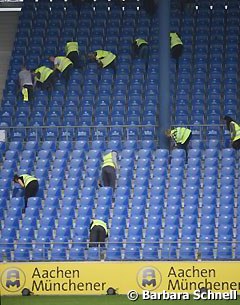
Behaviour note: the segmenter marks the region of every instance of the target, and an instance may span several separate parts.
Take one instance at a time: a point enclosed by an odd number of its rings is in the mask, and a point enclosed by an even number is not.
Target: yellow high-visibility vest
[[[140,38],[136,39],[135,41],[137,45],[137,47],[139,47],[143,44],[147,44],[149,43],[145,40]]]
[[[232,142],[234,142],[240,139],[240,126],[236,123],[232,121],[230,124],[233,126],[234,130],[234,132],[231,132],[231,138]]]
[[[66,57],[69,53],[73,52],[77,52],[79,55],[78,42],[68,42],[65,47],[66,55]]]
[[[53,70],[45,66],[42,66],[38,68],[33,72],[38,73],[39,71],[40,75],[40,77],[39,79],[36,75],[35,78],[36,80],[42,83],[54,72]]]
[[[177,34],[178,33],[172,32],[170,34],[170,39],[171,37],[170,42],[170,48],[172,49],[174,46],[179,45],[183,45],[183,43],[180,38]]]
[[[32,181],[34,181],[38,179],[32,176],[27,174],[23,174],[23,175],[18,176],[23,178],[23,182],[25,187],[26,188],[28,184]]]
[[[191,130],[187,128],[183,127],[178,127],[172,130],[171,131],[171,136],[177,144],[184,144],[187,140],[189,137],[191,133]]]
[[[107,66],[113,62],[115,60],[116,56],[116,55],[111,52],[102,50],[98,50],[96,51],[95,51],[97,55],[96,56],[97,61],[100,63],[102,63],[103,68]]]
[[[60,60],[60,64],[57,67],[57,69],[61,72],[63,72],[68,66],[72,64],[72,61],[70,60],[66,57],[62,56],[57,56],[59,57],[55,57],[59,60]]]
[[[92,221],[92,226],[91,224],[90,230],[95,226],[102,226],[105,230],[106,234],[108,234],[108,231],[107,226],[105,222],[101,220],[96,219]]]
[[[114,167],[115,169],[115,165],[113,161],[112,152],[109,153],[103,156],[103,163],[102,168],[108,166]]]

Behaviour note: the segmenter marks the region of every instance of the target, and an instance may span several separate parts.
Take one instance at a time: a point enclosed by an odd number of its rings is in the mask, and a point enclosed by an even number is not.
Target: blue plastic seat
[[[10,217],[16,217],[20,218],[22,213],[22,211],[21,207],[16,206],[14,207],[10,207],[12,208],[8,210],[8,214],[6,214]]]
[[[121,249],[117,246],[115,246],[110,244],[107,249],[106,254],[106,260],[111,261],[120,261],[121,259]]]
[[[128,150],[137,149],[137,141],[135,140],[125,140],[123,145],[124,149]]]
[[[181,207],[176,205],[168,205],[166,210],[166,214],[167,216],[174,215],[172,216],[176,215],[180,216],[180,211]]]
[[[63,151],[65,150],[70,151],[72,149],[72,145],[71,141],[60,141],[59,144],[58,148],[60,149],[58,150],[63,150]]]
[[[26,237],[30,237],[32,240],[34,237],[34,229],[31,225],[30,227],[26,226],[28,227],[23,227],[19,230],[19,234],[20,238]]]
[[[222,177],[225,176],[235,177],[235,167],[222,167],[221,170],[221,175]]]
[[[235,150],[232,148],[224,148],[226,149],[222,149],[221,154],[222,152],[222,158],[224,159],[226,158],[230,158],[235,157]]]
[[[14,217],[8,216],[9,217],[5,218],[4,223],[4,227],[9,227],[17,229],[19,229],[19,221],[18,217]]]
[[[10,142],[8,147],[10,151],[21,151],[23,146],[21,142],[19,141],[14,141]]]
[[[214,250],[213,252],[214,244],[210,245],[200,244],[200,246],[198,250],[198,256],[203,260],[213,260],[214,256]]]
[[[190,187],[193,186],[198,186],[199,188],[200,184],[200,176],[194,175],[190,175],[188,177],[187,175],[186,182],[186,186]],[[195,170],[191,171],[190,169],[188,172],[190,174],[192,173],[195,174],[195,171]],[[198,172],[198,170],[196,170],[196,172]]]
[[[79,196],[78,191],[79,188],[76,186],[72,187],[66,187],[64,191],[64,196],[67,197],[73,197],[77,198]]]
[[[32,216],[39,217],[39,214],[40,206],[31,206],[29,204],[25,210],[25,216],[30,216],[28,217]]]
[[[235,159],[234,157],[228,157],[230,158],[224,157],[222,160],[222,167],[234,167],[235,165],[236,160]]]
[[[151,198],[153,196],[164,196],[165,192],[165,185],[161,185],[159,186],[153,186],[152,185],[150,194]]]
[[[78,246],[79,245],[75,245],[70,249],[69,254],[69,260],[72,261],[84,261],[85,259],[84,250],[83,248]]]
[[[56,151],[56,145],[55,141],[51,140],[53,141],[50,140],[50,141],[45,140],[42,144],[41,147],[42,150],[46,150],[46,151],[50,150],[52,151]]]
[[[56,230],[56,235],[55,242],[57,241],[56,238],[69,238],[71,233],[70,229],[70,225],[71,221],[70,217],[65,216],[61,216],[59,219],[59,226]],[[67,226],[63,226],[64,222],[66,225]]]
[[[204,185],[203,192],[204,197],[206,194],[207,196],[210,195],[217,196],[217,186],[215,185]]]
[[[35,261],[46,261],[48,258],[48,253],[47,248],[41,245],[38,245],[33,249],[32,254],[32,260]]]
[[[74,219],[75,214],[74,207],[70,206],[63,206],[61,210],[61,216],[69,217],[73,217]]]
[[[13,207],[17,207],[22,208],[24,205],[24,198],[22,197],[14,197],[10,199],[10,204],[11,208]]]
[[[218,221],[221,225],[233,225],[233,216],[232,214],[228,215],[229,214],[223,214],[225,215],[220,215]]]
[[[16,230],[15,228],[7,227],[5,228],[3,228],[1,233],[1,237],[4,238],[10,238],[15,239],[16,237]]]
[[[56,247],[52,249],[51,252],[51,261],[65,261],[66,259],[66,250],[64,248],[60,247]]]
[[[220,260],[232,260],[233,255],[232,251],[232,247],[231,244],[227,245],[223,245],[219,244],[217,250],[217,259]]]
[[[140,186],[141,185],[143,184],[141,182],[140,184],[138,187],[136,183],[136,186],[134,188],[134,197],[141,196],[147,196],[147,191],[148,193],[147,188],[147,186]],[[148,183],[147,181],[149,180],[145,179],[146,183]]]
[[[17,247],[14,252],[14,261],[29,261],[30,259],[29,249],[24,248],[20,247]]]
[[[154,213],[150,213],[150,209],[149,211],[148,222],[148,226],[156,225],[160,226],[162,222],[162,220],[161,213],[155,214]]]
[[[195,259],[195,247],[190,245],[183,245],[185,244],[181,245],[179,254],[179,258],[183,260],[191,260],[191,261]]]
[[[201,171],[200,167],[196,166],[198,167],[188,167],[187,170],[187,177],[200,177]]]
[[[183,181],[184,168],[180,167],[171,167],[170,171],[169,186],[169,187],[180,186],[182,187]]]
[[[233,194],[229,194],[229,195],[222,194],[220,198],[220,207],[229,206],[229,205],[233,207],[234,205],[234,198]]]
[[[221,185],[220,191],[220,195],[230,195],[234,194],[234,185]]]
[[[131,223],[128,231],[128,235],[129,237],[132,236],[142,236],[142,226],[140,225],[131,225]]]
[[[113,139],[109,141],[108,140],[107,147],[107,148],[111,150],[120,151],[122,147],[121,142],[117,139],[113,140]]]
[[[138,247],[134,246],[127,246],[125,250],[125,253],[124,260],[132,261],[139,260],[140,258],[140,252]]]
[[[58,177],[59,178],[51,178],[49,181],[49,188],[62,188],[63,186],[63,181],[62,179]]]
[[[54,227],[55,225],[55,220],[54,216],[43,216],[40,221],[40,227]]]
[[[215,186],[217,183],[217,177],[211,176],[206,176],[204,177],[204,181],[203,183],[204,187],[207,186]]]
[[[161,259],[164,260],[176,260],[177,258],[177,247],[175,243],[164,243],[161,251]]]
[[[146,206],[147,197],[146,195],[142,195],[138,194],[140,195],[134,195],[133,199],[132,200],[132,205],[133,209],[135,207],[142,207]]]
[[[36,167],[39,168],[44,169],[42,168],[47,168],[47,170],[50,166],[50,161],[47,159],[38,159],[37,164],[36,162]]]

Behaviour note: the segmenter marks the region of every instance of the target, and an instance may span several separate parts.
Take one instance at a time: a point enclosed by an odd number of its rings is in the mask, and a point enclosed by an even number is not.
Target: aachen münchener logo
[[[1,276],[1,283],[3,288],[8,291],[13,293],[22,290],[25,285],[26,278],[24,273],[21,269],[17,268],[9,268],[5,270],[4,270]]]
[[[149,266],[150,267],[145,267],[140,269],[137,275],[137,282],[140,288],[144,289],[142,290],[147,290],[151,291],[157,289],[160,285],[162,281],[162,277],[160,272],[157,268]]]

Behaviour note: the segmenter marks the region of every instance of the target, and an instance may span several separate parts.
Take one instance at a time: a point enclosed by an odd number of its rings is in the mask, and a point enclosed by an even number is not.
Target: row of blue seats
[[[140,250],[130,247],[124,251],[114,246],[108,249],[106,253],[106,260],[112,261],[131,260],[162,260],[195,260],[197,256],[202,260],[226,260],[239,259],[240,255],[240,251],[237,247],[234,257],[231,246],[223,246],[219,246],[217,253],[215,254],[212,247],[203,246],[196,252],[194,247],[184,246],[181,247],[178,255],[177,252],[176,247],[165,247],[159,255],[157,247],[146,246],[141,257]],[[32,252],[31,257],[28,249],[19,248],[15,250],[13,257],[14,257],[13,261],[45,261],[48,259],[51,261],[61,261],[65,260],[76,261],[98,261],[101,259],[98,248],[89,248],[88,252],[84,254],[84,250],[76,246],[71,249],[68,257],[64,249],[59,249],[53,250],[49,256],[47,251],[38,248]],[[12,260],[10,254],[8,254],[8,260]]]
[[[145,236],[145,241],[156,241],[160,238],[164,238],[167,236],[175,236],[183,241],[193,241],[200,237],[201,241],[206,240],[206,237],[213,241],[215,237],[220,241],[231,241],[234,239],[240,240],[239,225],[238,220],[236,233],[234,233],[233,222],[233,216],[230,214],[224,214],[217,218],[213,215],[209,217],[205,214],[200,218],[201,222],[201,226],[197,228],[197,218],[195,215],[185,214],[183,219],[195,219],[190,223],[186,224],[179,229],[179,223],[172,221],[173,215],[168,215],[162,220],[162,214],[157,217],[151,213],[147,220],[147,225],[143,227],[144,221],[144,216],[133,215],[127,220],[130,224],[129,227],[126,226],[126,215],[116,215],[112,219],[112,226],[110,229],[110,237],[109,241],[119,240],[123,241],[125,237],[129,239],[137,238],[141,241],[143,234],[142,230],[146,229]],[[77,236],[83,240],[87,238],[91,215],[82,215],[75,219],[75,227],[73,224],[74,220],[72,219],[73,215],[63,215],[56,219],[58,224],[55,228],[55,219],[57,214],[48,216],[45,213],[39,221],[39,227],[37,224],[37,217],[29,216],[27,214],[23,221],[23,225],[19,227],[19,217],[9,216],[3,220],[1,239],[16,238],[16,229],[20,239],[24,238],[39,239],[44,237],[52,240],[53,236],[62,237],[73,238]],[[125,236],[125,228],[128,228],[128,232]],[[161,225],[164,220],[166,225]],[[98,215],[103,219],[103,215]],[[219,224],[222,220],[225,222]],[[216,227],[215,223],[220,225]],[[163,232],[160,235],[160,229]]]
[[[173,149],[171,153],[166,149],[155,149],[155,144],[153,140],[147,140],[140,143],[139,149],[137,146],[137,141],[131,140],[125,142],[122,147],[120,141],[114,141],[110,144],[100,140],[98,141],[92,141],[91,146],[85,141],[80,141],[73,143],[70,141],[60,141],[58,144],[54,141],[46,141],[38,147],[37,142],[31,141],[27,143],[24,147],[20,141],[10,142],[7,148],[5,142],[1,142],[0,150],[4,155],[4,159],[12,161],[22,159],[34,160],[37,154],[38,159],[49,159],[50,162],[54,159],[80,159],[84,160],[89,159],[100,159],[102,153],[106,148],[111,149],[111,145],[115,144],[114,151],[117,145],[118,157],[120,159],[129,159],[136,160],[147,159],[146,166],[150,165],[148,162],[152,160],[164,159],[161,165],[162,166],[168,165],[168,158],[171,154],[172,160],[172,165],[177,166],[184,166],[184,162],[186,154],[185,150],[181,149]],[[232,148],[227,148],[220,150],[218,146],[219,142],[217,141],[212,141],[212,147],[204,150],[193,148],[188,149],[188,159],[198,159],[193,161],[198,161],[195,165],[200,166],[200,159],[205,159],[205,162],[209,162],[206,166],[214,166],[218,164],[218,159],[221,159],[226,162],[231,161],[227,166],[233,165],[238,158],[238,152]],[[232,160],[225,160],[230,158]]]
[[[165,233],[168,231],[167,226],[174,226],[174,233],[180,224],[180,217],[183,217],[182,235],[196,235],[196,233],[198,219],[201,220],[201,228],[200,232],[209,234],[216,235],[214,231],[217,226],[219,235],[226,235],[233,236],[233,225],[239,227],[239,207],[236,223],[234,220],[234,206],[230,203],[229,205],[228,195],[222,198],[227,200],[221,200],[218,213],[216,206],[205,203],[198,212],[198,206],[194,205],[186,205],[181,213],[181,206],[170,206],[171,202],[170,199],[166,209],[161,206],[155,205],[154,200],[159,202],[158,196],[151,198],[148,210],[142,206],[134,205],[131,209],[129,214],[128,210],[128,206],[119,206],[114,208],[111,229],[111,236],[117,235],[121,236],[125,235],[124,230],[116,231],[120,228],[127,228],[126,221],[129,222],[129,227],[134,226],[139,226],[137,230],[141,236],[143,228],[148,228],[145,236],[158,235],[160,228],[165,228]],[[92,210],[94,207],[92,198],[91,205],[81,206],[75,210],[73,206],[63,205],[60,210],[57,197],[48,197],[46,200],[46,205],[41,211],[42,217],[39,221],[39,226],[36,224],[40,214],[40,207],[33,207],[27,208],[25,217],[20,228],[29,228],[38,229],[41,227],[52,227],[54,230],[56,221],[58,223],[57,227],[60,234],[63,227],[75,228],[86,227],[90,224],[90,220],[93,216]],[[1,228],[7,228],[2,232],[2,236],[8,235],[8,230],[12,228],[20,229],[19,220],[22,216],[21,211],[21,207],[10,206],[8,213],[1,207],[1,217],[2,223]],[[101,203],[102,198],[104,202],[104,197],[99,197],[99,204],[95,208],[95,215],[105,220],[110,216],[110,206],[106,206],[105,202]],[[76,202],[76,198],[64,197],[63,204],[67,204]],[[129,231],[128,235],[135,234],[133,228],[133,232]],[[85,197],[81,201],[82,203],[89,198]],[[21,234],[29,237],[28,232]],[[70,234],[63,231],[63,235]],[[146,214],[148,215],[144,226]],[[205,196],[210,198],[212,196]],[[233,203],[233,196],[231,200]],[[239,232],[237,234],[239,239]]]
[[[109,141],[97,140],[92,142],[85,139],[76,142],[68,141],[56,141],[56,140],[40,142],[36,141],[28,141],[24,144],[20,141],[0,142],[0,150],[3,154],[7,150],[20,152],[24,150],[29,151],[38,152],[42,150],[54,152],[57,150],[63,150],[71,152],[75,150],[78,151],[80,157],[86,154],[91,158],[99,157],[99,153],[107,149],[117,150],[120,154],[121,157],[127,158],[138,157],[145,158],[152,155],[156,158],[167,158],[170,154],[169,149],[157,149],[157,144],[153,139],[140,141],[134,140],[127,140],[123,141],[117,140]],[[204,157],[213,158],[220,157],[225,158],[238,157],[238,152],[232,148],[228,148],[220,149],[220,141],[214,140],[209,141],[207,149],[204,149],[204,141],[198,140],[193,140],[188,153],[189,158],[200,158]],[[170,155],[174,158],[184,158],[185,154],[184,150],[173,149]],[[75,158],[77,158],[76,154]]]

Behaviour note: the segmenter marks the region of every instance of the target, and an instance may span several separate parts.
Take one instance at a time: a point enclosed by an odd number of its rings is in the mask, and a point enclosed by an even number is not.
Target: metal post
[[[169,79],[170,69],[170,49],[169,44],[170,22],[170,0],[158,0],[158,12],[160,40],[159,49],[159,63],[160,91],[160,113],[159,117],[160,121],[159,123],[160,131],[159,129],[160,135],[159,137],[160,141],[160,148],[169,148],[169,139],[165,135],[165,130],[169,128],[170,124],[170,83]]]

